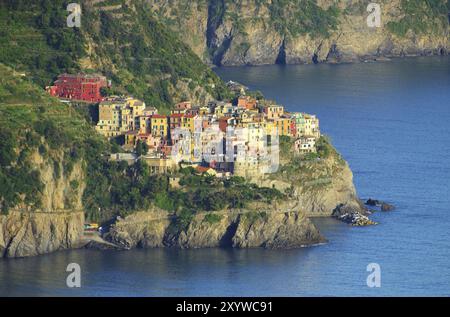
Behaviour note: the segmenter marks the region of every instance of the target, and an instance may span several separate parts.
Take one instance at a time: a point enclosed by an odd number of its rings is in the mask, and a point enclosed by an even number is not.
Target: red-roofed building
[[[203,174],[205,173],[212,176],[215,176],[217,173],[213,168],[209,167],[197,166],[195,169],[197,173]]]
[[[246,110],[251,110],[256,109],[257,104],[257,100],[256,99],[249,96],[240,96],[238,99],[238,107],[248,109]]]
[[[98,75],[78,74],[74,75],[68,74],[63,74],[59,75],[53,86],[47,87],[46,90],[53,96],[61,98],[94,103],[102,102],[103,98],[101,94],[101,88],[110,86],[105,76]]]
[[[183,114],[187,111],[191,109],[192,109],[192,103],[188,101],[184,101],[186,102],[181,102],[175,105],[174,109],[170,112],[173,114]]]

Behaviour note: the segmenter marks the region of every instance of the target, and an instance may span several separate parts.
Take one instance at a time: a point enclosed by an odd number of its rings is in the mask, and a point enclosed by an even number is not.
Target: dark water
[[[354,173],[356,187],[361,197],[374,197],[395,203],[397,211],[386,214],[377,214],[373,217],[381,225],[365,228],[352,228],[331,219],[322,219],[316,221],[325,236],[330,240],[328,244],[307,249],[280,251],[258,250],[135,250],[128,252],[71,251],[27,259],[0,260],[0,295],[76,295],[89,296],[142,295],[146,296],[223,295],[229,296],[264,295],[310,296],[369,295],[450,295],[450,131],[450,58],[420,58],[373,64],[253,67],[218,69],[217,73],[225,79],[233,79],[260,90],[269,98],[276,99],[290,110],[314,113],[320,117],[322,131],[330,135],[335,145],[349,163]],[[82,270],[82,289],[68,289],[65,284],[67,263],[80,263]],[[366,284],[368,263],[378,263],[381,267],[381,288],[369,288]]]

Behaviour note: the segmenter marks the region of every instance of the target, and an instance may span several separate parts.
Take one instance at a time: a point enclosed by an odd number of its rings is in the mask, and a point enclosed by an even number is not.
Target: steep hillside
[[[312,153],[301,157],[292,155],[293,139],[285,137],[281,137],[280,167],[277,173],[266,175],[268,176],[263,179],[256,182],[262,186],[274,187],[286,192],[290,200],[296,203],[298,208],[305,211],[310,216],[331,216],[335,210],[339,205],[344,205],[358,213],[366,214],[366,210],[358,197],[353,181],[353,175],[347,163],[330,143],[329,139],[325,136],[321,136],[317,143],[317,153]]]
[[[361,0],[344,1],[340,0],[274,0],[270,1],[252,0],[196,0],[192,1],[146,0],[160,20],[174,30],[180,33],[182,38],[204,61],[219,65],[241,65],[252,64],[340,62],[371,60],[383,57],[414,55],[447,54],[450,46],[449,23],[450,2],[446,0],[388,0],[376,1],[381,6],[381,28],[369,28],[366,21],[369,14],[366,10],[369,3],[375,1]]]
[[[98,159],[104,150],[108,150],[108,145],[101,136],[97,135],[92,127],[87,123],[85,119],[69,106],[50,97],[41,89],[19,74],[0,63],[0,205],[2,213],[7,213],[10,208],[17,208],[24,210],[39,210],[47,212],[70,209],[81,210],[82,206],[81,198],[85,185],[85,162]]]
[[[98,160],[103,150],[109,148],[106,143],[87,123],[84,118],[70,107],[48,96],[38,87],[20,74],[0,63],[0,257],[5,256],[13,257],[40,254],[74,246],[83,232],[84,214],[83,194],[87,186],[92,186],[87,172],[88,168],[87,162]]]
[[[115,92],[128,93],[143,99],[148,103],[166,109],[176,102],[189,99],[203,103],[213,98],[223,98],[227,93],[225,86],[215,74],[175,35],[155,20],[146,4],[139,0],[114,0],[78,1],[82,6],[81,28],[67,28],[66,19],[69,14],[66,10],[67,4],[74,1],[60,0],[38,0],[32,1],[8,0],[0,2],[0,62],[13,67],[18,71],[24,72],[42,87],[49,85],[57,74],[68,71],[101,72],[113,80]]]

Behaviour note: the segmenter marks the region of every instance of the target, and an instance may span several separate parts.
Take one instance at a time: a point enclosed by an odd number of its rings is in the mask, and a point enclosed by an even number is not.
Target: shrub
[[[206,214],[203,220],[204,221],[208,223],[208,224],[212,224],[220,222],[222,220],[222,216],[217,214],[207,213],[209,214]]]

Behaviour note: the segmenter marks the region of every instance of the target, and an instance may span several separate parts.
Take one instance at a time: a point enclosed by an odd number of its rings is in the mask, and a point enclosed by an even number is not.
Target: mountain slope
[[[204,61],[218,65],[228,65],[339,62],[370,60],[383,57],[414,55],[447,54],[450,46],[449,23],[450,2],[446,0],[390,0],[376,1],[381,7],[381,28],[370,28],[367,24],[367,5],[372,1],[364,0],[343,1],[339,0],[274,0],[270,1],[252,0],[199,0],[189,1],[189,5],[184,1],[162,0],[146,0],[160,20],[175,31],[180,33],[182,38]]]
[[[80,1],[82,8],[81,28],[69,28],[66,24],[67,13],[66,6],[73,1],[59,0],[43,0],[27,1],[7,0],[0,3],[0,62],[27,73],[32,79],[42,87],[50,84],[57,74],[68,71],[101,72],[113,80],[114,92],[131,94],[138,98],[142,98],[150,104],[166,109],[176,102],[189,99],[203,103],[213,98],[221,98],[227,95],[227,90],[218,77],[175,35],[155,20],[148,7],[143,1],[113,0]]]
[[[101,160],[101,154],[109,149],[106,140],[95,132],[85,119],[71,107],[49,96],[40,88],[8,67],[0,64],[0,208],[3,213],[7,213],[10,209],[17,208],[30,211],[39,210],[46,212],[61,210],[83,210],[82,195],[85,188],[87,162]]]

